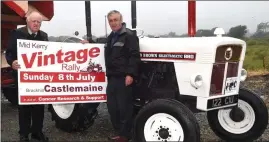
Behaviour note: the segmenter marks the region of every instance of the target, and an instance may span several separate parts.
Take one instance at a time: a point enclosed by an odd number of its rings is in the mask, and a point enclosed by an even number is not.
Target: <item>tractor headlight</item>
[[[241,72],[240,81],[245,81],[247,77],[247,71],[244,69],[242,69]]]
[[[191,77],[191,81],[190,81],[192,86],[196,88],[196,89],[202,86],[203,82],[202,76],[200,75],[195,75]]]

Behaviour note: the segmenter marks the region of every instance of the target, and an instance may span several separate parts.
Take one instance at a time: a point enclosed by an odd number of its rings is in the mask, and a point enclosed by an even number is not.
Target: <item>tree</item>
[[[176,33],[174,32],[169,32],[168,35],[168,37],[176,37]]]
[[[256,31],[252,37],[256,38],[260,38],[269,36],[269,22],[261,22],[261,23],[257,25],[257,27]]]
[[[197,30],[196,35],[198,37],[202,37],[203,36],[207,37],[210,36],[214,36],[213,32],[211,31],[213,30],[203,29],[199,29],[201,30]]]
[[[198,37],[203,37],[204,36],[205,37],[214,36],[214,32],[217,27],[215,27],[211,29],[201,29],[197,30],[196,35]]]
[[[247,26],[245,25],[239,25],[231,28],[230,29],[228,33],[229,36],[232,37],[242,39],[248,31],[247,28]]]
[[[215,27],[211,29],[212,34],[214,34],[215,29],[219,27]]]
[[[87,35],[84,35],[82,38],[85,40],[87,40]]]
[[[97,37],[93,35],[92,34],[92,39],[93,41],[97,40]],[[87,34],[86,36],[85,34],[82,38],[82,39],[87,40],[88,40]]]
[[[155,37],[153,36],[155,35],[148,34],[147,36],[151,38]]]
[[[265,22],[263,23],[263,22],[257,25],[257,29],[256,32],[261,32],[266,33],[264,32],[269,32],[269,22]]]
[[[58,39],[58,37],[50,36],[48,38],[49,41],[56,42]]]

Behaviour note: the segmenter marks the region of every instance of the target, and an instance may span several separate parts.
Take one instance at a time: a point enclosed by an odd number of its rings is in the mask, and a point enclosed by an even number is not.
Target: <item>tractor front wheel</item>
[[[240,89],[239,94],[239,99],[238,106],[230,109],[225,109],[215,110],[207,112],[208,122],[213,132],[219,137],[224,140],[228,141],[245,142],[252,141],[258,138],[262,135],[266,128],[268,123],[268,111],[266,106],[262,99],[257,95],[250,91],[245,89]]]
[[[145,105],[139,112],[136,118],[134,128],[134,137],[135,141],[139,142],[154,141],[173,141],[194,142],[200,142],[200,129],[196,119],[192,112],[186,107],[181,103],[174,100],[163,99],[159,99],[151,102]]]
[[[84,131],[86,130],[93,125],[95,119],[98,113],[97,108],[99,105],[99,103],[79,103],[77,104],[55,104],[49,105],[49,111],[51,112],[52,116],[52,120],[56,121],[55,122],[56,128],[57,128],[66,132],[70,132],[68,133],[75,132]]]

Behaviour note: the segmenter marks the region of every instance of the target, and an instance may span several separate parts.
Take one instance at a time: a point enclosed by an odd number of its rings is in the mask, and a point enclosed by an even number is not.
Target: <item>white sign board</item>
[[[106,101],[106,88],[107,82],[105,74],[104,48],[104,44],[92,44],[70,43],[36,41],[24,40],[17,40],[18,57],[18,61],[21,67],[18,71],[19,100],[19,104],[51,104],[74,103],[104,102]]]

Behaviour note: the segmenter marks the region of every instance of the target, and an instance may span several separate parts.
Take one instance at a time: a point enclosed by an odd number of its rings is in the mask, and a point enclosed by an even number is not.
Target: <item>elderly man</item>
[[[111,34],[108,36],[107,43],[105,47],[105,56],[106,72],[108,80],[107,93],[107,101],[108,111],[114,128],[118,134],[118,136],[109,139],[122,142],[127,142],[131,135],[133,106],[132,99],[132,88],[134,79],[138,74],[138,67],[140,60],[139,46],[138,39],[134,32],[126,28],[126,26],[123,22],[122,14],[119,11],[113,10],[107,14],[109,24],[112,30]]]
[[[108,80],[107,93],[107,103],[108,109],[114,129],[118,132],[118,136],[111,138],[112,140],[125,142],[130,138],[132,125],[132,115],[133,111],[132,94],[132,88],[134,79],[138,74],[138,66],[140,61],[139,44],[138,39],[134,32],[126,28],[126,26],[123,22],[122,14],[119,11],[113,10],[107,14],[109,24],[112,30],[111,34],[108,36],[107,43],[105,47],[105,54],[106,72]]]
[[[14,73],[13,76],[16,81],[17,90],[18,88],[18,82],[17,77],[18,73],[17,71],[20,67],[17,60],[17,39],[37,40],[44,41],[48,41],[48,34],[40,30],[41,23],[42,21],[42,17],[39,13],[35,12],[33,12],[27,17],[26,22],[27,20],[27,25],[24,27],[12,31],[11,35],[6,52],[6,58],[9,65],[14,69]],[[29,133],[32,133],[30,138],[42,141],[48,141],[48,138],[42,133],[44,114],[44,105],[20,105],[18,106],[19,110],[19,127],[20,141],[29,141]]]
[[[110,115],[111,121],[114,128],[118,134],[117,136],[109,138],[111,140],[121,142],[127,142],[130,137],[131,139],[132,119],[133,108],[132,101],[132,89],[135,79],[138,75],[138,68],[140,60],[139,42],[138,38],[134,32],[127,28],[123,20],[122,15],[119,11],[113,10],[108,13],[107,18],[112,31],[108,37],[107,42],[105,45],[105,54],[106,74],[108,79],[107,90],[107,101],[108,111]],[[87,43],[87,41],[82,41],[82,43]]]

